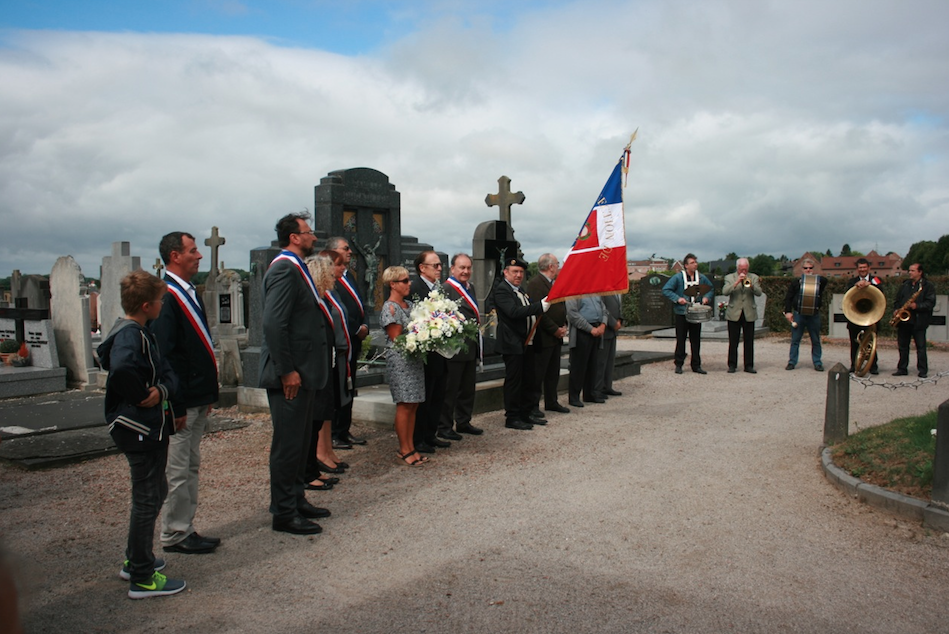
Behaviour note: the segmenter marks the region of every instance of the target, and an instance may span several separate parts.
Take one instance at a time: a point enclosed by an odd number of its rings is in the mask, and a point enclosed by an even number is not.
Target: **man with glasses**
[[[828,279],[814,273],[815,263],[809,258],[804,260],[802,267],[803,276],[794,280],[789,286],[785,299],[785,316],[792,327],[789,361],[785,370],[794,370],[798,361],[800,344],[805,328],[809,335],[811,343],[811,353],[814,370],[821,372],[824,370],[821,360],[822,356],[820,311],[823,293]],[[808,284],[804,285],[807,275],[815,279],[807,280]]]
[[[451,446],[451,442],[436,437],[442,410],[444,404],[447,376],[447,360],[439,354],[428,354],[425,363],[425,401],[418,406],[414,436],[415,450],[425,453],[434,453],[436,448],[446,448]],[[411,282],[409,295],[414,303],[426,298],[432,290],[441,288],[441,276],[443,264],[436,251],[428,250],[420,253],[414,261],[418,277]]]
[[[357,282],[350,274],[350,265],[352,258],[352,250],[347,238],[335,236],[328,239],[326,248],[340,254],[346,267],[342,278],[335,282],[335,291],[344,307],[348,331],[352,342],[349,361],[351,377],[356,378],[357,363],[362,350],[361,343],[369,333],[362,296]],[[353,399],[348,404],[336,411],[332,423],[332,440],[334,449],[351,449],[353,445],[366,445],[366,440],[351,435]],[[353,384],[353,398],[358,394]]]

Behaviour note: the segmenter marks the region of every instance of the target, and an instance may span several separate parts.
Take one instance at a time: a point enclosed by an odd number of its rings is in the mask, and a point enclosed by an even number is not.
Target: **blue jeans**
[[[129,561],[129,570],[132,582],[145,582],[153,576],[155,558],[153,552],[153,545],[156,521],[167,492],[167,482],[165,478],[165,471],[168,449],[167,440],[160,443],[152,443],[157,447],[143,451],[127,451],[114,432],[113,437],[118,441],[117,446],[124,451],[130,467],[132,501],[126,557]]]
[[[798,324],[797,327],[792,329],[792,333],[789,357],[789,364],[796,365],[798,361],[799,351],[799,346],[802,339],[805,327],[810,337],[812,361],[815,366],[821,364],[822,348],[820,336],[820,314],[805,316],[795,311],[793,314],[793,320]]]

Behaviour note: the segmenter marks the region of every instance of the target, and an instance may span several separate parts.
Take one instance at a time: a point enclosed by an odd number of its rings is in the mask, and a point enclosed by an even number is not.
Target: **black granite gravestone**
[[[674,326],[674,314],[672,304],[662,293],[663,285],[669,280],[668,276],[652,273],[640,280],[640,324],[644,327],[650,326],[663,328]]]

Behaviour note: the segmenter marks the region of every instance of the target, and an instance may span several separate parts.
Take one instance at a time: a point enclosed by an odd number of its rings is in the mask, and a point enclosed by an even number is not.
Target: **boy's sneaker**
[[[143,582],[131,582],[128,594],[129,598],[134,599],[140,599],[158,596],[162,596],[175,594],[185,589],[186,585],[184,580],[169,579],[164,575],[158,572],[154,572],[150,580]]]
[[[119,574],[120,578],[126,581],[130,581],[131,577],[129,567],[129,560],[125,560]],[[157,572],[163,570],[167,563],[161,558],[156,557],[154,561],[154,570]]]

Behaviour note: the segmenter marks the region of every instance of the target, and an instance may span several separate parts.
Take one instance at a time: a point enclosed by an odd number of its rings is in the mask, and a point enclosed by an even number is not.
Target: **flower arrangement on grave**
[[[724,301],[720,301],[717,306],[718,310],[718,316],[720,321],[725,321],[725,315],[728,305],[728,303]]]
[[[29,356],[29,352],[25,344],[13,339],[0,340],[0,360],[3,364],[20,366],[27,365],[26,361]]]
[[[447,358],[451,358],[460,351],[467,349],[468,342],[478,336],[478,327],[475,322],[467,320],[459,310],[456,302],[446,298],[439,290],[433,290],[428,297],[413,306],[410,316],[410,322],[393,343],[393,348],[406,357],[426,359],[428,352],[436,352]]]

